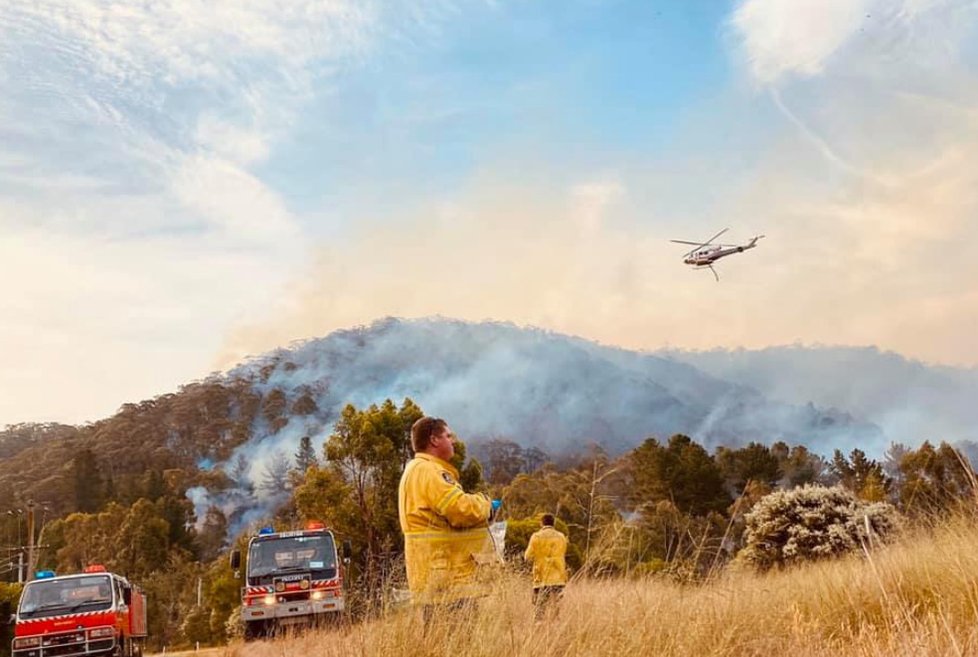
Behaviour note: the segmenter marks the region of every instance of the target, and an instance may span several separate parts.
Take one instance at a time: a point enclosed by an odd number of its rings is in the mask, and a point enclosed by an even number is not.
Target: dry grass
[[[154,654],[146,653],[147,657],[182,657],[231,657],[233,647],[218,647],[216,648],[202,648],[198,651],[193,650],[153,653]]]
[[[719,656],[786,655],[793,657],[912,657],[978,655],[978,526],[960,519],[865,557],[812,565],[786,572],[757,575],[746,572],[729,572],[709,585],[681,586],[655,580],[575,581],[568,587],[559,618],[539,624],[534,622],[528,583],[514,575],[501,577],[495,592],[474,611],[439,618],[424,635],[417,611],[405,610],[371,622],[279,640],[229,647],[231,657],[268,657],[308,655],[361,655],[400,657],[450,655],[455,657],[593,655]]]

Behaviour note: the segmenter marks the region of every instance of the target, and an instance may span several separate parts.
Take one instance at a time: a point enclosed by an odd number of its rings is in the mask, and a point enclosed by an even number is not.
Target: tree
[[[512,481],[514,477],[524,471],[525,463],[525,455],[521,445],[509,440],[495,439],[488,441],[482,449],[486,456],[485,467],[488,474],[488,483],[495,485],[505,485]]]
[[[790,451],[784,443],[776,443],[772,448],[772,452],[778,459],[783,476],[780,485],[788,489],[807,484],[821,483],[829,466],[821,456],[812,453],[804,446],[800,445],[791,447]]]
[[[318,464],[315,448],[312,445],[312,440],[310,436],[306,435],[301,438],[299,448],[295,455],[296,470],[302,475],[311,467]]]
[[[72,462],[72,468],[74,480],[75,508],[78,512],[88,513],[96,511],[101,507],[103,498],[104,486],[99,465],[91,449],[84,448],[75,455]]]
[[[775,486],[782,476],[782,470],[778,459],[767,446],[756,442],[751,442],[745,447],[733,449],[724,447],[719,447],[716,452],[715,461],[724,479],[728,491],[734,495],[740,495],[749,481],[764,484],[769,490]]]
[[[227,518],[220,508],[212,505],[207,508],[197,540],[200,550],[200,561],[209,562],[217,558],[226,543],[228,528]]]
[[[150,469],[146,474],[143,483],[144,497],[151,501],[155,501],[163,496],[168,492],[161,472],[156,469]]]
[[[524,467],[523,472],[532,473],[545,465],[550,460],[548,455],[544,450],[534,447],[523,450],[524,462]]]
[[[291,467],[288,457],[281,451],[275,451],[268,460],[266,464],[262,480],[259,487],[269,495],[276,495],[288,491],[290,487],[289,474]]]
[[[903,484],[899,492],[901,506],[906,512],[914,514],[943,513],[954,509],[973,505],[977,478],[975,473],[965,457],[953,447],[943,442],[936,448],[926,440],[917,450],[907,451],[900,460],[899,469],[903,479]]]
[[[249,476],[251,465],[243,453],[238,453],[232,463],[228,474],[238,487],[252,493],[254,488]]]
[[[847,460],[840,450],[835,450],[831,466],[833,472],[838,478],[840,484],[864,500],[881,501],[887,496],[892,484],[891,480],[886,475],[881,464],[874,460],[868,458],[862,450],[854,449]]]
[[[633,479],[632,500],[637,505],[655,504],[661,501],[669,501],[682,512],[697,515],[704,515],[712,511],[722,513],[732,501],[725,489],[723,477],[719,469],[704,448],[687,436],[678,434],[669,439],[668,445],[661,445],[657,440],[650,438],[630,454]]]

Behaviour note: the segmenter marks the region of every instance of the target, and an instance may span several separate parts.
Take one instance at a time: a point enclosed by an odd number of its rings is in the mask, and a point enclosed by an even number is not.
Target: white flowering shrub
[[[827,558],[875,546],[890,539],[899,527],[899,517],[893,506],[882,502],[869,503],[858,499],[843,487],[826,488],[815,484],[788,490],[779,490],[763,497],[746,516],[745,546],[738,555],[739,560],[761,570],[801,562]]]

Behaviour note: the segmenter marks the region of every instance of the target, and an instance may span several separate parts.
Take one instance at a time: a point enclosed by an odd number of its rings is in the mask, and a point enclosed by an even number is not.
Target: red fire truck
[[[12,649],[13,657],[69,657],[102,654],[120,657],[141,657],[147,632],[145,595],[137,587],[121,576],[107,572],[104,566],[88,566],[81,574],[57,576],[51,571],[38,572],[33,580],[25,585],[17,611]]]
[[[339,618],[345,607],[343,587],[343,566],[338,557],[333,533],[320,522],[311,522],[304,530],[277,532],[271,527],[265,527],[249,540],[244,587],[242,587],[242,616],[245,638],[250,639],[270,634],[285,626],[309,624]],[[241,552],[236,550],[231,553],[231,567],[237,571],[241,565]],[[349,555],[349,543],[345,542],[344,551]]]

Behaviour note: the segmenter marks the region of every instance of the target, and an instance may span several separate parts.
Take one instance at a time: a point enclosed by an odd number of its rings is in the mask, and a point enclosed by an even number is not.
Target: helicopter
[[[718,283],[719,277],[712,264],[721,258],[737,253],[741,253],[756,246],[759,239],[765,235],[756,235],[745,244],[741,245],[716,244],[712,242],[728,231],[727,227],[703,243],[681,240],[669,240],[675,243],[690,245],[696,247],[683,255],[683,262],[698,269],[709,268],[713,273]]]

